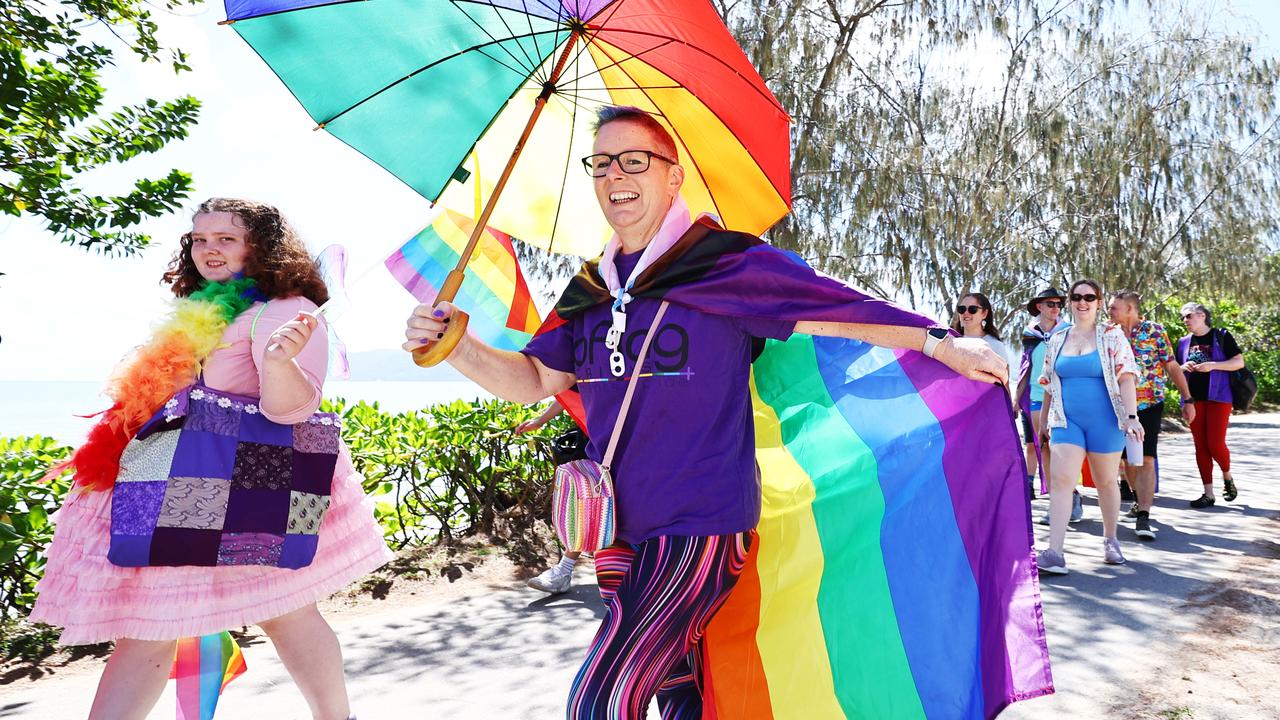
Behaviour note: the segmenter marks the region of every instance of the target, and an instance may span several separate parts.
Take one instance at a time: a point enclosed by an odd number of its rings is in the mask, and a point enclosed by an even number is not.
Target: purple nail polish
[[[420,345],[421,344],[427,344],[432,341],[428,338],[423,338],[419,340]]]
[[[440,318],[444,317],[444,312],[438,309],[433,312],[433,316],[437,318]]]

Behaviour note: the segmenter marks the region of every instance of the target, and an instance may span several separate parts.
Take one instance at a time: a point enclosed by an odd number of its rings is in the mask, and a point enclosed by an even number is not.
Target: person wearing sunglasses
[[[1211,327],[1211,311],[1200,303],[1188,303],[1181,308],[1181,316],[1189,334],[1179,339],[1176,349],[1176,358],[1186,375],[1195,414],[1191,426],[1196,453],[1197,466],[1203,486],[1203,495],[1189,503],[1191,507],[1199,509],[1213,506],[1216,501],[1213,484],[1213,464],[1217,463],[1222,472],[1224,486],[1223,499],[1228,502],[1234,501],[1239,494],[1230,469],[1230,454],[1226,442],[1227,430],[1232,410],[1232,393],[1229,376],[1230,372],[1245,367],[1242,351],[1231,333],[1224,329]]]
[[[1103,523],[1103,553],[1106,564],[1123,564],[1125,560],[1116,536],[1120,502],[1118,482],[1120,457],[1129,435],[1141,441],[1145,433],[1138,419],[1136,390],[1137,366],[1130,344],[1121,327],[1099,319],[1103,293],[1097,281],[1085,279],[1073,283],[1068,298],[1074,325],[1066,332],[1057,334],[1047,342],[1044,368],[1040,382],[1046,389],[1040,427],[1042,434],[1051,428],[1050,445],[1054,470],[1050,479],[1050,547],[1040,552],[1037,559],[1040,572],[1065,575],[1067,571],[1064,549],[1066,527],[1070,512],[1066,491],[1074,488],[1082,464],[1087,459],[1095,482]]]
[[[1044,442],[1035,429],[1039,427],[1044,391],[1039,381],[1043,367],[1046,341],[1057,333],[1067,331],[1071,322],[1061,317],[1066,295],[1050,285],[1028,301],[1026,309],[1034,318],[1022,333],[1023,350],[1020,363],[1019,379],[1015,393],[1021,412],[1026,464],[1029,471],[1027,478],[1031,491],[1030,496],[1034,498],[1034,470],[1039,467],[1043,480],[1048,483],[1051,459]],[[1073,501],[1070,522],[1075,523],[1083,518],[1083,508],[1079,494],[1073,490]],[[1041,524],[1048,524],[1047,513],[1041,520]]]
[[[992,305],[986,294],[973,292],[963,296],[955,309],[955,317],[951,327],[965,337],[982,339],[999,357],[1007,359],[1008,355],[1007,347],[1000,337],[994,322]]]

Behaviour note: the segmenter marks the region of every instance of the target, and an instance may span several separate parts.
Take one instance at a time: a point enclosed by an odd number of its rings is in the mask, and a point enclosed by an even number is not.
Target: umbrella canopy
[[[715,213],[727,227],[760,234],[786,215],[790,205],[789,118],[706,0],[379,0],[323,3],[312,0],[226,0],[227,21],[273,69],[318,125],[382,166],[429,200],[469,212],[477,183],[487,198],[506,177],[506,194],[486,222],[536,246],[591,257],[599,252],[609,233],[579,159],[591,153],[594,110],[603,105],[635,105],[653,114],[674,136],[687,177],[683,193],[692,211]],[[503,173],[524,130],[530,132],[517,163]],[[535,125],[527,125],[539,96],[547,100]]]

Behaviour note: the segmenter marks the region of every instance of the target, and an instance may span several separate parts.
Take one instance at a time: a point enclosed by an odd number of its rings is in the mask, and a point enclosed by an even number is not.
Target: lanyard
[[[622,377],[625,372],[625,361],[621,350],[622,338],[626,328],[626,306],[632,299],[629,291],[634,284],[636,274],[634,271],[625,288],[618,288],[611,310],[612,318],[612,324],[605,338],[605,345],[611,352],[609,360],[611,374],[615,377]]]

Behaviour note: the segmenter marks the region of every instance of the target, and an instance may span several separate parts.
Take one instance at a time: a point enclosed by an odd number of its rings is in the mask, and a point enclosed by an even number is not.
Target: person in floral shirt
[[[1154,499],[1156,479],[1155,462],[1167,383],[1172,378],[1184,400],[1183,417],[1190,424],[1194,418],[1196,408],[1189,401],[1191,397],[1186,378],[1175,357],[1173,347],[1163,325],[1142,317],[1140,293],[1132,290],[1121,290],[1112,298],[1108,309],[1111,320],[1122,328],[1129,339],[1138,369],[1136,387],[1138,419],[1144,430],[1143,465],[1126,464],[1126,476],[1136,495],[1132,512],[1135,522],[1135,534],[1141,539],[1154,540],[1156,535],[1150,525],[1150,512]]]

